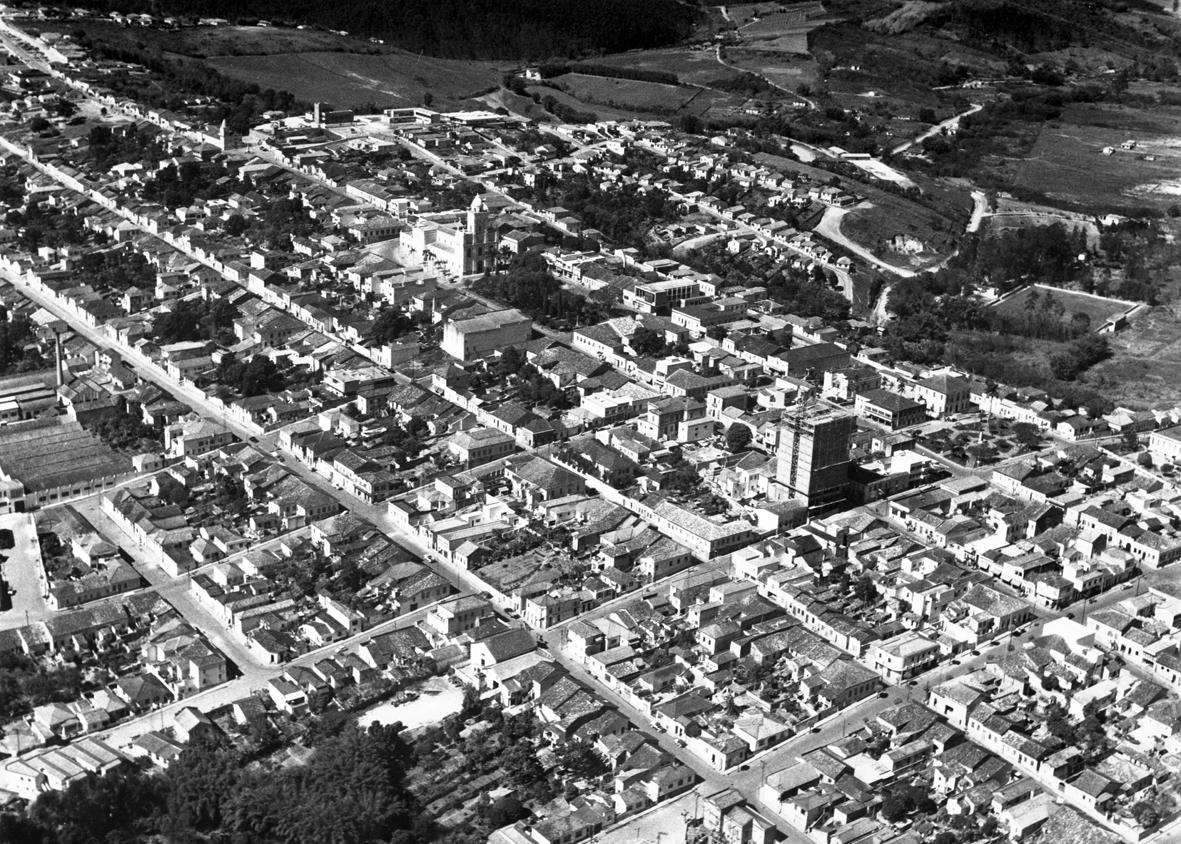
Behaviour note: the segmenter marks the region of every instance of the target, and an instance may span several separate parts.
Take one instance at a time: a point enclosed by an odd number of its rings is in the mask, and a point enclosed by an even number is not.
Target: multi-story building
[[[532,321],[516,309],[505,309],[470,318],[447,322],[441,347],[447,354],[460,360],[470,360],[500,349],[521,344],[529,340],[532,330]]]
[[[855,410],[858,416],[870,420],[893,430],[919,424],[927,420],[926,407],[922,403],[885,389],[875,389],[856,395]]]
[[[793,495],[811,508],[824,507],[841,501],[846,497],[850,464],[850,440],[854,427],[854,417],[846,412],[826,405],[815,405],[811,407],[799,406],[786,412],[779,434],[777,480],[788,488]]]
[[[468,467],[478,465],[511,454],[515,449],[515,438],[492,428],[477,428],[469,431],[458,432],[447,440],[448,453],[460,463]]]

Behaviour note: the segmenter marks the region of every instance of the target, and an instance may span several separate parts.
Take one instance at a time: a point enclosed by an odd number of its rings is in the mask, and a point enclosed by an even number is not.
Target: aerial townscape
[[[776,0],[721,6],[686,0],[158,0],[0,6],[0,844],[772,844],[1107,844],[1181,841],[1181,20],[1176,0]]]

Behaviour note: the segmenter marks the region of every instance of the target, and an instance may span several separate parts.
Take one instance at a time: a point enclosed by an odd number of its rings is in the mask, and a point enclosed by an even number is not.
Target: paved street
[[[0,630],[14,629],[46,618],[53,613],[46,604],[44,579],[35,529],[31,531],[27,530],[29,518],[22,514],[0,515],[0,529],[12,530],[16,545],[11,549],[0,549],[0,557],[6,557],[2,565],[4,576],[12,593],[12,608],[0,613]]]

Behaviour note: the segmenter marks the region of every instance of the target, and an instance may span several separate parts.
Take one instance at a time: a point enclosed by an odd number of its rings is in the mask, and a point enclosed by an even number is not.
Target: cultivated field
[[[257,83],[262,87],[281,88],[308,102],[323,101],[344,107],[371,103],[382,105],[421,104],[424,93],[429,91],[437,98],[460,100],[482,93],[499,82],[501,71],[486,63],[434,59],[397,52],[374,55],[328,52],[310,52],[247,56],[219,56],[208,59],[208,64],[228,76]]]
[[[1060,120],[1044,125],[1029,156],[1015,166],[1013,183],[1042,194],[1053,200],[1084,206],[1089,209],[1123,211],[1150,206],[1159,208],[1181,203],[1181,108],[1160,106],[1150,110],[1102,105],[1070,106]],[[1136,141],[1135,149],[1119,149],[1124,141]],[[1109,156],[1101,152],[1108,147],[1115,148]]]
[[[1107,319],[1130,310],[1136,304],[1120,300],[1085,294],[1081,292],[1041,285],[1031,285],[1016,292],[993,306],[1002,315],[1015,315],[1029,309],[1031,296],[1043,299],[1049,294],[1063,305],[1065,318],[1069,319],[1074,313],[1083,313],[1087,315],[1093,328],[1098,329]]]

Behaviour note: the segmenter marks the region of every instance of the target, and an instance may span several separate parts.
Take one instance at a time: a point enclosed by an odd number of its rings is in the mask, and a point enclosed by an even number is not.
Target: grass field
[[[80,28],[90,36],[116,45],[123,44],[158,48],[162,52],[198,58],[219,55],[261,55],[307,51],[322,51],[368,53],[392,52],[393,48],[358,38],[340,36],[332,32],[278,27],[238,26],[194,26],[170,30],[122,26],[106,20],[86,19],[83,20],[31,22],[21,25],[32,31],[50,30],[68,33]]]
[[[506,67],[486,62],[450,60],[414,55],[393,47],[322,31],[274,27],[188,27],[169,31],[138,27],[124,27],[104,21],[85,21],[86,33],[114,46],[156,49],[167,55],[204,59],[207,64],[229,76],[270,88],[286,90],[305,101],[324,101],[338,106],[419,104],[427,90],[440,100],[463,100],[498,84]],[[74,20],[42,26],[68,32],[79,25]]]
[[[1043,298],[1047,295],[1051,295],[1063,305],[1067,318],[1076,313],[1085,313],[1090,320],[1092,326],[1097,329],[1109,318],[1129,310],[1134,304],[1119,300],[1085,294],[1080,292],[1040,285],[1031,285],[1015,293],[993,306],[999,313],[1006,315],[1016,315],[1028,309],[1030,297],[1035,294]]]
[[[372,102],[378,105],[421,104],[424,93],[429,91],[437,98],[460,100],[471,97],[498,83],[501,73],[494,66],[482,63],[426,58],[397,52],[374,55],[328,52],[247,56],[218,56],[207,60],[210,65],[228,76],[257,83],[261,86],[287,90],[298,98],[311,102],[323,100],[338,106],[352,106]]]
[[[551,79],[553,83],[576,98],[587,102],[640,111],[661,112],[674,112],[682,108],[694,98],[698,91],[690,87],[634,80],[612,78],[574,73],[568,73]]]
[[[669,119],[683,115],[730,117],[741,113],[749,99],[745,97],[688,85],[671,85],[642,81],[610,78],[574,73],[554,77],[551,81],[570,97],[582,105],[581,110],[594,111],[604,117],[615,111],[615,116],[648,116],[657,119]],[[538,88],[543,95],[552,89]]]
[[[673,47],[624,53],[606,56],[594,61],[599,64],[648,70],[659,70],[675,73],[681,82],[696,85],[707,85],[718,80],[737,78],[740,73],[718,62],[714,48]]]
[[[1013,183],[1038,192],[1054,200],[1085,206],[1090,209],[1124,211],[1146,206],[1161,207],[1181,203],[1181,109],[1158,106],[1150,110],[1106,105],[1072,106],[1064,111],[1061,119],[1043,126],[1029,156],[1015,165]],[[1119,149],[1120,143],[1135,139],[1137,147],[1129,151]],[[1115,147],[1112,155],[1102,155],[1104,147]]]
[[[962,228],[947,220],[936,211],[914,203],[895,198],[894,201],[880,202],[876,199],[873,204],[852,209],[841,221],[841,233],[892,265],[918,270],[927,268],[947,256],[954,248],[956,240]],[[924,244],[924,251],[914,254],[894,250],[888,245],[895,235],[913,236]]]
[[[1114,401],[1136,407],[1170,407],[1181,404],[1181,340],[1181,303],[1174,301],[1145,310],[1132,318],[1130,327],[1109,338],[1114,354],[1111,359],[1095,366],[1087,373],[1086,380]]]

